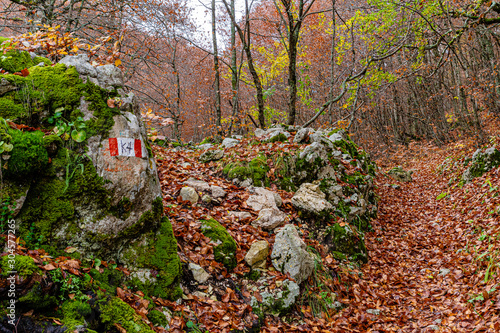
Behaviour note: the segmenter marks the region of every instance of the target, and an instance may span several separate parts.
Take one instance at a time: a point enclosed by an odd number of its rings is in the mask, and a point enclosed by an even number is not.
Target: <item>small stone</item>
[[[193,274],[194,279],[199,283],[204,283],[210,278],[210,274],[207,273],[202,267],[198,265],[193,263],[189,263],[188,267],[191,271]]]
[[[445,276],[450,273],[450,269],[442,268],[439,273],[438,276]]]
[[[202,201],[205,203],[211,203],[212,201],[212,197],[210,195],[206,194],[205,193],[202,197]]]
[[[208,298],[208,295],[207,294],[200,291],[196,291],[192,293],[192,295],[200,298]]]
[[[181,164],[182,169],[183,168],[186,168],[190,166],[191,166],[191,164],[187,162],[185,162]]]
[[[214,147],[214,145],[210,143],[205,143],[207,144],[202,144],[198,146],[198,149],[200,149],[204,150],[209,149]]]
[[[253,216],[248,212],[244,212],[232,211],[228,211],[229,215],[235,216],[238,220],[243,220],[251,218]]]
[[[439,326],[437,325],[430,325],[426,327],[429,329],[434,330],[439,330]]]
[[[180,192],[180,195],[183,201],[189,201],[193,204],[194,204],[199,200],[199,196],[194,188],[190,187],[183,187]]]
[[[279,280],[275,282],[276,287],[280,288],[281,286],[282,288],[283,282],[282,280],[281,280]]]
[[[216,199],[225,197],[227,193],[222,187],[213,185],[209,188],[211,188],[212,197]]]
[[[249,250],[245,256],[245,260],[250,267],[255,268],[265,268],[267,257],[269,253],[269,245],[267,241],[263,240],[252,243],[252,244]]]
[[[370,314],[376,315],[380,315],[380,312],[382,312],[378,309],[367,309],[366,312]]]

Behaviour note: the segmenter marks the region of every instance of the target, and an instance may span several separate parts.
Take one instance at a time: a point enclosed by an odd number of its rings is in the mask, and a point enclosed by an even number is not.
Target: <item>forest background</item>
[[[500,3],[486,0],[364,0],[358,1],[330,0],[216,0],[201,2],[193,0],[0,0],[0,36],[13,37],[13,45],[57,60],[69,54],[86,52],[95,63],[114,63],[122,68],[128,88],[140,98],[143,114],[148,121],[153,139],[181,142],[199,142],[208,136],[214,138],[245,133],[277,123],[319,127],[341,127],[349,131],[354,140],[376,155],[399,145],[417,141],[428,140],[440,145],[464,136],[473,136],[478,144],[485,142],[484,126],[500,115],[500,74],[499,70],[500,34]],[[208,37],[206,26],[200,26],[192,9],[196,6],[204,6],[211,25]]]

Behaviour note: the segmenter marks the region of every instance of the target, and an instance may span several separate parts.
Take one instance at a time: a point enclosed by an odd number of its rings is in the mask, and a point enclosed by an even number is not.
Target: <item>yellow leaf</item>
[[[116,59],[115,62],[115,66],[117,66],[117,67],[121,65],[122,63],[120,59]]]

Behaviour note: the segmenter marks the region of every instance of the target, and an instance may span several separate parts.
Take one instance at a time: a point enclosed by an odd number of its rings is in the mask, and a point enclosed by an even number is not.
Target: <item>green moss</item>
[[[85,326],[85,322],[86,318],[89,318],[92,312],[91,306],[88,302],[84,302],[77,300],[69,300],[64,302],[61,308],[63,315],[63,322],[64,326],[68,328],[69,331],[74,331],[77,326]]]
[[[148,318],[154,326],[160,326],[165,327],[169,324],[166,317],[164,313],[155,309],[149,312],[147,316]]]
[[[2,54],[0,58],[0,69],[4,69],[6,71],[10,73],[19,72],[32,66],[36,64],[34,64],[29,53],[25,51],[10,50]]]
[[[113,117],[121,113],[119,108],[110,108],[107,104],[107,100],[118,96],[117,91],[108,91],[103,89],[89,81],[88,81],[84,88],[84,94],[86,101],[90,102],[88,109],[93,112],[94,118],[93,118],[86,122],[88,130],[87,133],[87,137],[90,137],[99,134],[105,137],[109,137],[109,132],[114,125],[114,121]]]
[[[33,61],[34,65],[39,65],[37,64],[43,63],[47,66],[48,66],[52,65],[52,62],[48,59],[44,57],[37,56],[33,58]]]
[[[42,310],[48,312],[57,306],[58,302],[57,298],[53,295],[48,294],[42,287],[41,282],[36,282],[27,293],[19,298],[19,302],[22,307],[29,310],[33,309],[38,310]]]
[[[223,264],[229,269],[233,269],[237,265],[236,254],[237,245],[233,238],[223,226],[213,218],[209,220],[202,220],[202,233],[213,241],[220,244],[213,247],[215,260]]]
[[[94,280],[94,281],[101,289],[106,290],[107,293],[111,295],[116,295],[116,290],[118,286],[120,286],[125,276],[123,272],[119,270],[115,269],[108,268],[104,268],[102,273],[95,269],[91,269],[89,273]]]
[[[12,137],[11,143],[14,147],[11,153],[10,159],[6,163],[5,177],[9,179],[16,179],[18,180],[30,178],[36,175],[48,165],[48,154],[43,144],[43,139],[44,133],[40,131],[30,132],[23,132],[19,130],[10,130],[9,133]]]
[[[163,217],[160,228],[156,232],[152,231],[144,236],[145,243],[143,240],[138,240],[134,246],[134,243],[124,256],[128,262],[133,262],[135,267],[141,267],[150,268],[158,272],[156,276],[156,282],[143,282],[136,278],[129,282],[134,288],[142,290],[145,294],[173,300],[177,299],[182,295],[182,291],[179,286],[179,281],[181,274],[181,267],[180,260],[177,254],[177,242],[174,236],[172,227],[168,218]]]
[[[367,250],[364,243],[364,235],[359,231],[354,232],[354,227],[347,225],[342,227],[337,223],[327,228],[327,234],[326,238],[329,248],[332,253],[337,253],[337,257],[341,257],[339,253],[346,256],[350,259],[356,261],[367,262],[368,260]]]
[[[123,220],[126,220],[130,215],[130,214],[134,207],[133,203],[131,202],[129,198],[125,197],[123,197],[118,203],[118,204],[111,208],[110,213],[115,216]],[[155,204],[155,202],[153,202],[153,207]]]
[[[118,298],[114,297],[107,300],[101,301],[100,305],[101,315],[101,320],[105,327],[106,331],[111,331],[114,327],[115,324],[119,324],[129,333],[154,333],[141,319],[130,306]]]
[[[24,278],[30,276],[34,274],[40,273],[40,269],[35,265],[33,258],[27,256],[17,255],[13,258],[9,258],[7,255],[0,258],[0,266],[2,270],[2,276],[8,276],[11,271],[15,271],[20,276]]]
[[[157,197],[152,203],[152,209],[145,212],[141,216],[137,222],[131,226],[124,230],[120,232],[119,237],[125,237],[127,238],[139,234],[147,228],[151,229],[157,227],[160,223],[163,213],[163,205],[161,197]],[[112,208],[112,212],[116,213],[123,210],[125,206],[130,206],[130,202],[127,198],[123,198],[118,204],[118,205]],[[123,211],[123,214],[129,214],[129,211]]]
[[[270,186],[269,179],[265,176],[270,169],[267,163],[267,159],[264,155],[260,155],[249,162],[243,161],[228,164],[224,167],[223,172],[228,178],[232,179],[237,178],[241,180],[252,179],[253,185],[258,186]]]
[[[253,281],[257,281],[261,276],[261,271],[256,269],[251,269],[249,273],[246,274],[246,278],[247,278]]]

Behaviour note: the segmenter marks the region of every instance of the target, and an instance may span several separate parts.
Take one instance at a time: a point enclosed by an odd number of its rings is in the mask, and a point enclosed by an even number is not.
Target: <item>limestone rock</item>
[[[101,87],[105,89],[112,90],[113,88],[117,88],[123,86],[123,75],[121,70],[117,67],[113,65],[109,64],[107,65],[99,66],[96,68],[97,72],[97,79]]]
[[[188,268],[190,269],[193,274],[194,279],[199,283],[203,284],[204,283],[210,278],[210,274],[207,273],[202,267],[198,265],[193,263],[189,263]]]
[[[330,211],[334,208],[331,203],[326,200],[326,195],[320,190],[319,185],[316,185],[308,183],[303,183],[299,189],[291,199],[292,205],[302,212],[310,216],[317,216],[324,215]]]
[[[272,252],[271,257],[273,265],[279,272],[287,273],[296,280],[298,284],[306,280],[312,272],[314,268],[314,256],[306,251],[306,245],[299,235],[296,226],[289,224],[278,230]]]
[[[271,208],[264,208],[260,210],[258,218],[251,224],[256,227],[260,227],[265,230],[272,230],[284,224],[288,215],[281,211],[276,207]]]
[[[202,197],[202,201],[205,203],[211,203],[212,201],[212,197],[210,195],[206,194],[205,193]]]
[[[247,200],[246,204],[250,207],[255,211],[259,211],[264,208],[268,208],[279,207],[283,204],[280,196],[276,193],[261,187],[256,187],[251,189],[251,192],[255,193],[254,195],[250,196]]]
[[[207,182],[195,179],[196,178],[190,178],[182,184],[193,188],[197,191],[208,191],[210,190],[210,186]]]
[[[227,194],[227,193],[222,187],[213,185],[210,188],[212,196],[212,197],[216,199],[225,197]]]
[[[180,192],[180,195],[183,201],[189,201],[193,204],[197,203],[198,199],[199,201],[199,196],[195,189],[191,187],[183,187]]]
[[[266,264],[267,257],[269,253],[269,245],[267,241],[261,240],[262,241],[257,241],[252,244],[249,250],[245,256],[245,260],[248,265],[253,268],[265,268]]]
[[[97,72],[96,68],[89,63],[89,59],[87,55],[81,54],[82,55],[71,56],[67,56],[60,60],[59,63],[64,64],[68,67],[73,66],[76,68],[77,72],[81,75],[87,75],[94,78],[97,78]]]
[[[305,143],[309,142],[309,134],[311,134],[315,132],[316,131],[312,128],[306,127],[308,128],[303,128],[298,131],[295,136],[293,142],[298,144]]]
[[[329,140],[333,142],[339,141],[343,141],[347,140],[347,136],[344,130],[338,130],[330,136],[329,135]]]
[[[224,151],[220,149],[215,149],[217,150],[208,150],[202,154],[200,155],[199,160],[202,163],[207,163],[211,161],[216,161],[222,159],[224,155]]]
[[[240,141],[236,139],[229,138],[225,138],[222,142],[222,146],[226,148],[231,148],[237,145]]]
[[[409,182],[413,181],[411,176],[413,172],[414,171],[406,171],[400,166],[399,166],[392,169],[388,172],[388,175],[394,179],[394,180],[402,182]]]

